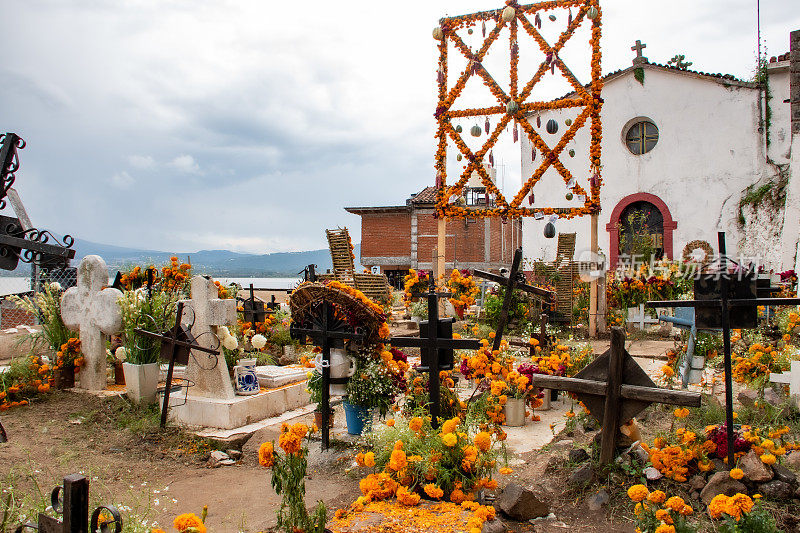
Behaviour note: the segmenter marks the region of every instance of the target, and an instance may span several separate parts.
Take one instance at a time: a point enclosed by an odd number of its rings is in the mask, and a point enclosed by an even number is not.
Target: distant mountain
[[[80,259],[88,255],[99,255],[106,261],[112,274],[131,265],[162,265],[168,262],[171,256],[176,255],[183,261],[190,261],[196,272],[219,277],[294,277],[309,264],[316,264],[318,272],[323,272],[333,267],[328,249],[294,252],[263,254],[245,254],[222,250],[203,250],[192,253],[174,253],[122,247],[76,239],[73,247],[77,252],[72,264],[77,265]],[[354,251],[356,258],[360,257],[360,245],[356,245]],[[356,269],[362,268],[357,264]]]

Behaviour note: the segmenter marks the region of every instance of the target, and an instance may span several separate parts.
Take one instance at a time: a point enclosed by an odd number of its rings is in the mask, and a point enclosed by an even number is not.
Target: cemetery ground
[[[183,512],[199,512],[207,504],[209,531],[263,531],[275,526],[275,510],[281,499],[269,485],[269,473],[258,464],[257,451],[261,442],[277,439],[282,421],[311,423],[310,413],[298,409],[296,418],[290,413],[255,433],[244,445],[218,443],[175,428],[160,431],[155,406],[140,407],[119,396],[99,397],[85,393],[58,391],[28,409],[16,409],[3,414],[3,422],[12,440],[4,445],[0,473],[5,498],[13,494],[15,506],[6,527],[21,522],[22,514],[47,510],[50,489],[67,473],[79,472],[89,477],[91,505],[110,502],[122,508],[128,521],[124,531],[147,531],[156,524],[167,530],[174,517]],[[633,509],[625,490],[642,475],[635,461],[615,465],[607,477],[585,478],[585,456],[576,450],[590,450],[598,426],[582,413],[571,419],[563,416],[573,403],[562,398],[551,411],[540,411],[541,422],[528,422],[524,428],[507,428],[513,473],[501,477],[501,486],[513,482],[529,488],[550,508],[551,517],[528,522],[505,521],[510,531],[633,531]],[[359,473],[353,458],[359,446],[348,446],[338,440],[346,431],[337,423],[331,451],[321,454],[318,440],[311,443],[306,499],[309,506],[322,499],[330,511],[346,507],[359,496]],[[654,377],[673,342],[640,334],[627,348]],[[669,432],[676,422],[671,407],[653,405],[637,417],[644,442]],[[784,532],[797,530],[798,505],[770,505]],[[233,466],[210,468],[209,455],[215,449],[225,450],[240,447],[242,454]],[[725,417],[721,407],[706,407],[691,414],[699,425],[712,424]],[[657,486],[669,494],[681,495],[691,504],[698,496],[673,481],[662,480]],[[738,406],[739,417],[758,420],[780,415],[785,406],[768,412]],[[593,341],[595,354],[608,347],[608,340]],[[603,502],[606,492],[609,501],[595,508],[593,501]],[[716,386],[717,397],[722,397],[722,387]],[[551,421],[557,423],[554,432],[548,427]],[[800,429],[795,421],[792,433]],[[340,408],[337,417],[345,418]]]

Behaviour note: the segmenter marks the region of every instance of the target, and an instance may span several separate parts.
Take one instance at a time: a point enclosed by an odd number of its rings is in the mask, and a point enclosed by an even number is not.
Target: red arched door
[[[620,228],[629,223],[628,214],[637,211],[646,214],[642,222],[652,231],[654,235],[661,234],[660,242],[656,242],[654,246],[664,258],[673,258],[673,232],[677,227],[677,223],[672,217],[668,207],[658,196],[648,193],[635,193],[624,198],[616,205],[612,213],[610,221],[606,226],[610,240],[610,267],[615,269],[619,261],[620,253],[626,253],[630,250],[620,250]]]

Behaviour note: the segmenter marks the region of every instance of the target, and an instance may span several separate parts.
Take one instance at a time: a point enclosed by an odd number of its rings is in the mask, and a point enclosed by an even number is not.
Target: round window
[[[656,146],[659,136],[659,131],[655,124],[647,120],[642,120],[634,123],[630,126],[625,134],[625,143],[630,152],[635,155],[640,155],[649,152]]]

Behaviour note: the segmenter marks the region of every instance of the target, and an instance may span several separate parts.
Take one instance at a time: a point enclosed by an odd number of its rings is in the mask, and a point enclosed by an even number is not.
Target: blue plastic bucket
[[[347,430],[349,435],[360,435],[364,432],[365,425],[370,425],[372,418],[372,409],[370,408],[352,405],[345,401],[344,400],[343,405],[345,411]]]

